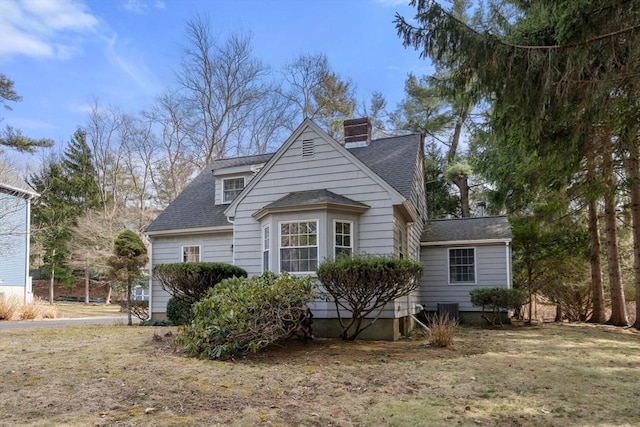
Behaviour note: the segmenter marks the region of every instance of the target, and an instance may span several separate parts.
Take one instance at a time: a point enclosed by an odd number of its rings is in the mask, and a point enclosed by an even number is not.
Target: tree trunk
[[[556,311],[555,322],[562,322],[563,318],[563,315],[562,306],[560,303],[556,303]]]
[[[593,304],[593,312],[589,322],[594,323],[606,323],[604,295],[604,290],[602,280],[602,275],[600,253],[600,240],[598,224],[598,214],[597,203],[594,199],[588,202],[588,227],[590,239],[590,260]]]
[[[85,304],[89,305],[90,299],[90,286],[89,288],[90,280],[90,270],[86,267],[84,276],[85,282]]]
[[[462,213],[462,217],[466,218],[470,217],[470,208],[469,193],[468,176],[458,176],[453,179],[453,183],[458,187],[460,194],[461,207]]]
[[[55,281],[54,283],[55,277],[55,264],[52,260],[51,269],[51,273],[49,291],[49,299],[50,305],[54,305],[54,287]],[[55,248],[53,251],[53,256],[55,256]]]
[[[128,323],[127,323],[130,327],[132,324],[131,301],[131,294],[132,288],[131,284],[127,284],[127,296],[126,305],[127,307]]]
[[[108,293],[107,295],[105,304],[111,304],[112,291],[112,287],[109,285],[108,289]]]
[[[627,173],[630,184],[631,215],[632,223],[633,249],[635,288],[635,320],[633,327],[640,330],[640,156],[639,149],[637,144],[631,144],[630,157],[627,162]]]
[[[603,171],[605,175],[605,182],[607,186],[607,192],[605,196],[605,228],[607,251],[608,270],[611,298],[611,316],[607,323],[617,326],[628,326],[628,321],[623,286],[622,282],[617,240],[615,198],[615,187],[614,174],[611,153],[608,152],[603,155]]]

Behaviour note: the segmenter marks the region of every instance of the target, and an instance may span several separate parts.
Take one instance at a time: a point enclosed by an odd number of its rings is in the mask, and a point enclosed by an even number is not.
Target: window
[[[318,222],[314,220],[312,221],[290,222],[280,223],[280,271],[295,272],[315,272],[318,265]]]
[[[263,269],[262,267],[263,272],[269,270],[269,260],[270,238],[270,228],[271,227],[267,226],[263,228],[263,260],[262,258],[263,265]]]
[[[239,178],[235,178],[223,179],[223,203],[230,203],[240,194],[243,189],[245,184],[243,176]]]
[[[403,258],[405,257],[405,235],[404,231],[400,228],[398,228],[398,257],[402,259]]]
[[[353,253],[353,223],[349,221],[334,221],[335,225],[334,230],[334,256],[336,257],[341,254],[345,254],[350,255]]]
[[[183,262],[200,262],[200,246],[183,246],[182,250],[183,258]]]
[[[450,283],[475,283],[475,252],[474,248],[463,248],[461,249],[449,249],[449,279]]]

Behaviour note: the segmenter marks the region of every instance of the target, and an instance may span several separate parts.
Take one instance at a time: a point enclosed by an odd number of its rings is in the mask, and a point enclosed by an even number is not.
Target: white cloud
[[[0,44],[0,57],[8,57],[16,55],[24,55],[34,57],[66,59],[70,57],[72,53],[78,50],[78,36],[92,33],[99,27],[99,20],[88,11],[85,5],[72,0],[43,1],[39,0],[3,0],[0,4],[0,32],[3,40]]]
[[[116,65],[141,87],[145,91],[150,94],[156,94],[160,85],[158,83],[154,73],[145,65],[144,56],[141,54],[126,52],[128,47],[126,42],[119,42],[117,33],[106,40],[106,49],[109,60]]]
[[[123,3],[122,7],[129,12],[141,15],[147,13],[148,9],[148,5],[140,0],[127,0]]]
[[[159,0],[155,2],[154,7],[157,9],[166,9],[166,3],[165,5],[164,1]]]

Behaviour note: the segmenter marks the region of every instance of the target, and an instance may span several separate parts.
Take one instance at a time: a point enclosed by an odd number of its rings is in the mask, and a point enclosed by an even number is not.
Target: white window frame
[[[281,273],[287,270],[282,270],[282,250],[285,249],[308,248],[316,248],[316,269],[320,261],[320,223],[319,219],[300,219],[298,220],[294,220],[278,221],[278,272]],[[299,224],[302,223],[315,223],[316,227],[316,245],[296,246],[282,246],[282,225],[287,224]],[[309,271],[289,271],[293,274],[315,274],[317,270],[311,270]]]
[[[223,178],[222,181],[222,194],[221,196],[223,205],[224,204],[230,204],[240,193],[245,188],[246,184],[246,180],[244,176],[237,176],[235,177]],[[228,182],[234,180],[240,180],[238,179],[242,179],[243,184],[242,188],[234,197],[229,200],[228,201],[226,191],[225,184]],[[236,191],[239,189],[234,189],[232,190],[227,190],[230,191]]]
[[[265,225],[262,229],[262,271],[265,272],[270,270],[270,240],[271,236],[270,229],[270,225]]]
[[[183,245],[181,249],[181,262],[201,262],[202,258],[202,256],[201,245]],[[187,253],[185,252],[186,248],[196,248],[198,249],[197,253],[198,257],[198,261],[187,261],[185,258],[187,257]]]
[[[477,247],[455,247],[453,248],[447,248],[446,257],[447,255],[447,271],[448,283],[452,285],[468,285],[477,283]],[[473,267],[474,281],[452,281],[451,268],[451,250],[473,250]]]
[[[337,219],[333,219],[333,254],[334,258],[338,256],[337,249],[349,249],[351,256],[354,252],[354,221],[349,220]],[[350,224],[350,235],[349,233],[350,241],[350,246],[338,245],[336,241],[338,233],[336,231],[336,227],[338,223]]]

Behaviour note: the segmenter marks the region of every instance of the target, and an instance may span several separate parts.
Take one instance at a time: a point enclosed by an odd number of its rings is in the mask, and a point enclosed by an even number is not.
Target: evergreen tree
[[[493,100],[490,117],[492,149],[502,153],[525,154],[543,159],[539,161],[522,156],[516,158],[524,165],[514,168],[498,165],[498,169],[503,171],[495,182],[517,182],[525,198],[531,187],[561,192],[565,190],[564,185],[584,173],[584,162],[589,153],[596,153],[598,167],[608,188],[592,197],[608,197],[608,205],[615,204],[620,182],[610,179],[613,168],[608,165],[612,162],[633,160],[633,147],[637,147],[640,136],[637,125],[640,121],[640,111],[637,107],[640,68],[640,3],[609,0],[596,3],[588,0],[560,0],[549,2],[506,2],[507,8],[494,8],[499,26],[470,26],[455,17],[454,13],[431,1],[416,1],[418,28],[398,16],[395,22],[406,45],[414,46],[424,55],[437,60],[454,60],[460,67],[474,73],[476,88]],[[615,209],[607,208],[605,212],[607,240],[611,286],[612,314],[610,321],[617,325],[626,325],[623,288],[617,282],[615,219]],[[533,182],[528,181],[534,166],[542,166]],[[640,183],[630,179],[629,185],[632,196]],[[457,93],[465,88],[457,84],[451,89]],[[640,241],[639,232],[634,234],[635,242]],[[640,211],[640,204],[631,208]]]
[[[107,261],[110,268],[109,277],[116,283],[123,285],[126,290],[127,298],[128,325],[132,325],[131,306],[131,294],[134,283],[142,277],[144,273],[143,269],[148,261],[147,251],[146,247],[138,235],[130,230],[126,230],[119,234],[114,243],[113,254]]]
[[[65,151],[61,164],[68,188],[69,201],[77,208],[79,216],[88,209],[100,208],[101,204],[100,192],[96,181],[97,173],[93,163],[92,153],[86,141],[86,132],[79,127],[74,134]]]

